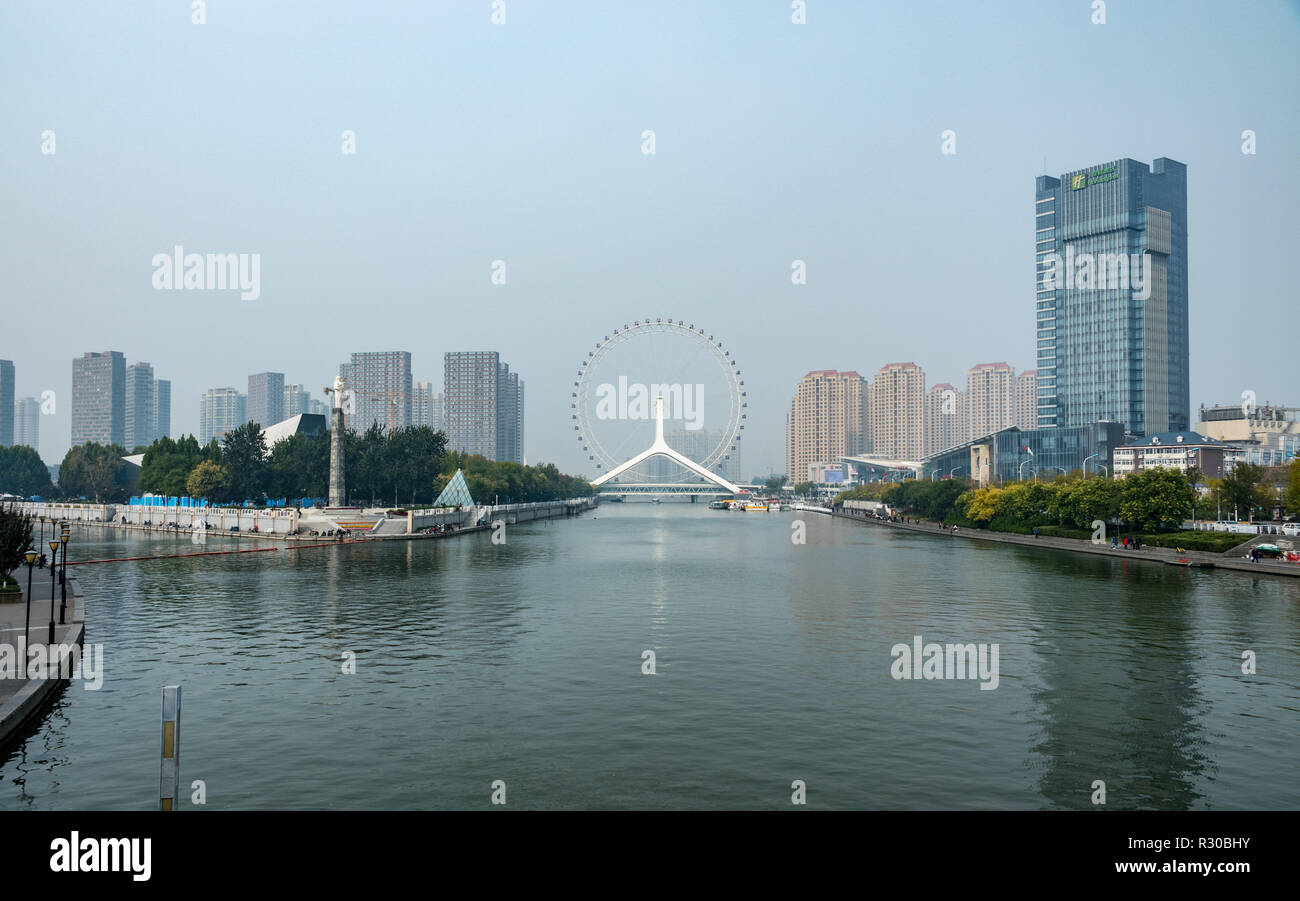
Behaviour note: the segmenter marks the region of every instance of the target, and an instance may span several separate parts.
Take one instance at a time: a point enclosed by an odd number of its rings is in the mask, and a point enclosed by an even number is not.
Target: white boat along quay
[[[103,644],[102,685],[94,692],[73,681],[0,752],[0,809],[157,809],[160,688],[183,685],[185,716],[180,785],[203,779],[208,809],[484,809],[499,779],[513,808],[788,809],[793,780],[804,781],[809,807],[892,809],[1092,809],[1093,782],[1104,779],[1111,809],[1294,809],[1300,802],[1292,764],[1300,683],[1300,580],[1263,578],[951,537],[803,511],[731,516],[699,504],[602,503],[588,515],[517,523],[495,542],[490,528],[452,541],[371,541],[300,547],[266,537],[213,539],[218,545],[264,552],[172,557],[191,550],[188,535],[74,526],[74,559],[163,558],[76,567],[88,641]],[[982,678],[931,663],[932,648],[977,648]]]

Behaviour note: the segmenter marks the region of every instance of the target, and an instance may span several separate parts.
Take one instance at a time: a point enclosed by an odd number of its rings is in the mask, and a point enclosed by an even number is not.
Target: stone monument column
[[[331,420],[330,470],[329,479],[329,506],[334,507],[341,507],[346,505],[344,469],[344,382],[342,377],[336,377],[332,388],[325,389],[332,399]]]

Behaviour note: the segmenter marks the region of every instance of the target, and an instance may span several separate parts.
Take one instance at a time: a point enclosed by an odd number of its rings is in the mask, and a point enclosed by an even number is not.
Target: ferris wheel
[[[664,398],[666,424],[674,428],[667,441],[699,465],[712,471],[724,470],[738,448],[747,418],[747,394],[740,369],[730,350],[706,330],[680,320],[646,318],[616,328],[597,342],[579,365],[573,385],[570,414],[575,437],[597,474],[607,474],[651,443],[656,396]],[[659,473],[658,480],[677,482],[697,478],[682,469],[674,475]]]

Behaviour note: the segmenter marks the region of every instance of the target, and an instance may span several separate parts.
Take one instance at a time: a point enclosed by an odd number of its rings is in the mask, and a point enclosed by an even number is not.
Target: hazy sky
[[[1091,2],[807,2],[807,25],[791,24],[791,2],[580,2],[505,0],[506,24],[492,25],[492,2],[207,2],[205,25],[193,25],[190,1],[103,3],[4,0],[0,7],[0,357],[15,361],[18,397],[55,390],[59,412],[41,419],[41,456],[56,463],[68,448],[71,359],[85,351],[119,350],[173,381],[172,435],[197,430],[199,394],[212,385],[246,389],[247,374],[271,369],[318,392],[353,350],[410,350],[416,379],[441,383],[443,351],[495,349],[527,380],[527,458],[586,471],[567,417],[573,370],[609,329],[645,315],[691,319],[723,338],[744,368],[751,407],[743,463],[748,474],[784,470],[784,418],[797,378],[812,368],[875,370],[888,361],[915,360],[933,382],[962,383],[971,364],[1005,360],[1018,369],[1034,367],[1033,178],[1115,159],[1170,157],[1188,164],[1193,418],[1200,402],[1239,402],[1242,391],[1300,406],[1293,243],[1300,232],[1299,4],[1111,0],[1104,25],[1091,24]],[[246,302],[235,292],[153,290],[151,258],[180,244],[190,251],[260,253],[261,298]],[[791,285],[792,260],[807,261],[807,285]],[[1257,132],[1258,154],[1242,155],[1242,130]],[[507,285],[490,283],[494,259],[507,261]],[[940,154],[943,130],[957,132],[957,154]],[[356,155],[341,153],[343,130],[356,132]],[[643,130],[655,130],[656,154],[642,154]],[[55,131],[56,154],[42,154],[44,131]]]

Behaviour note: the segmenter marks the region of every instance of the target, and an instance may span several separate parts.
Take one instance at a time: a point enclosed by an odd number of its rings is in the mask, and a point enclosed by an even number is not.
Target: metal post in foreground
[[[58,568],[55,562],[59,545],[58,540],[50,540],[49,545],[51,552],[50,570],[51,580],[51,598],[48,643],[50,648],[51,664],[53,660],[55,635],[55,603],[57,599],[56,582],[56,572]]]
[[[162,734],[160,790],[160,810],[167,811],[175,809],[176,801],[179,791],[179,752],[182,690],[180,684],[163,687],[162,700]]]

